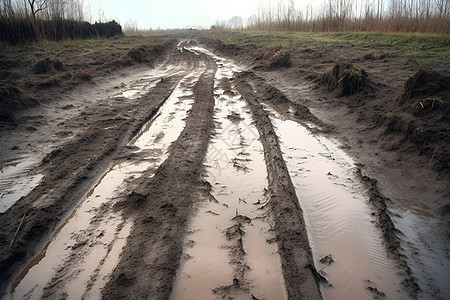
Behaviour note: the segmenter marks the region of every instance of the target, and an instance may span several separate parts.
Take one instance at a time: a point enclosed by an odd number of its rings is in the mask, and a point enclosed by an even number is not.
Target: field
[[[183,30],[96,40],[54,42],[0,48],[0,159],[2,163],[0,211],[0,288],[4,299],[41,298],[128,299],[264,299],[423,298],[447,299],[450,295],[449,279],[450,145],[450,39],[448,35],[369,33],[312,33]]]

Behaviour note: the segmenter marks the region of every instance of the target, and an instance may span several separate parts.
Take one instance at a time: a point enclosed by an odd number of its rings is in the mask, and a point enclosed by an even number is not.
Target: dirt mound
[[[286,50],[279,46],[265,46],[259,49],[258,54],[255,59],[257,61],[261,62],[253,68],[256,70],[274,70],[285,67],[291,67],[292,64],[291,61],[290,53]]]
[[[402,102],[419,97],[428,96],[438,96],[450,90],[450,78],[442,76],[440,73],[433,71],[426,71],[420,68],[413,76],[409,77],[405,84],[403,93],[400,99]]]
[[[286,50],[280,50],[274,54],[269,60],[266,65],[266,69],[268,70],[272,70],[284,67],[289,67],[291,66],[290,53]]]
[[[427,71],[420,69],[412,76],[407,79],[405,83],[403,92],[399,99],[400,104],[405,105],[405,109],[413,113],[414,116],[424,118],[427,122],[442,123],[447,123],[450,119],[450,106],[446,102],[450,95],[450,77],[443,77],[440,73],[433,71]]]
[[[33,98],[28,97],[24,95],[22,91],[16,87],[8,83],[0,83],[0,127],[11,126],[16,126],[17,124],[13,112],[33,106],[38,106],[39,102]]]
[[[135,47],[128,51],[128,53],[123,57],[119,59],[116,63],[119,65],[131,65],[134,63],[149,63],[153,64],[156,60],[158,58],[165,53],[166,49],[173,44],[173,40],[164,44],[151,45],[142,45]]]
[[[390,55],[384,51],[372,51],[370,52],[365,54],[363,57],[364,60],[380,60],[384,59]]]
[[[139,46],[139,47],[131,49],[126,55],[134,61],[140,63],[148,62],[150,58],[151,52],[150,48],[146,46]]]
[[[429,161],[433,163],[433,169],[437,171],[442,175],[450,178],[450,145],[448,141],[450,138],[450,106],[447,102],[450,97],[450,80],[437,72],[431,71],[427,71],[420,69],[406,80],[402,94],[395,100],[391,103],[382,104],[388,107],[387,111],[391,112],[396,110],[401,111],[401,114],[394,115],[391,113],[376,113],[373,117],[374,124],[379,128],[385,127],[383,135],[396,135],[401,139],[387,148],[389,151],[401,149],[405,152],[417,152],[421,155],[428,157]],[[412,142],[412,144],[403,143],[406,141]]]
[[[334,91],[338,92],[339,96],[347,96],[352,95],[364,89],[367,85],[367,73],[363,70],[358,70],[354,68],[352,64],[336,63],[319,79],[319,85],[327,86],[330,92]]]
[[[32,69],[33,72],[37,74],[43,74],[54,71],[64,71],[65,67],[59,60],[55,59],[45,58],[46,59],[39,60],[35,63]]]

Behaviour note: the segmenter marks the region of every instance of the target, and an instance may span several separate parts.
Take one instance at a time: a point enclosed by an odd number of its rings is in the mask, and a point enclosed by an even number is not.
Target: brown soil
[[[208,69],[200,77],[194,88],[195,102],[189,115],[184,129],[177,140],[171,147],[169,156],[158,169],[154,177],[148,180],[148,176],[143,176],[132,183],[133,192],[119,204],[119,209],[123,209],[126,215],[133,217],[135,223],[121,259],[104,291],[103,297],[107,299],[129,298],[140,299],[150,298],[155,299],[169,299],[182,251],[183,240],[189,218],[192,213],[192,204],[196,202],[203,185],[201,181],[201,170],[213,124],[214,101],[213,92],[215,65],[208,59]],[[192,143],[192,133],[196,134],[197,141]]]
[[[254,88],[245,79],[245,73],[237,76],[235,84],[237,89],[249,103],[255,120],[255,124],[260,134],[263,146],[268,176],[268,188],[270,192],[270,199],[268,204],[275,220],[275,226],[274,230],[276,234],[275,240],[278,244],[287,291],[289,299],[315,299],[320,298],[320,293],[318,290],[318,281],[315,280],[312,269],[307,267],[313,265],[312,257],[301,209],[299,206],[294,187],[291,180],[279,146],[278,139],[274,131],[268,116],[257,99],[261,99],[262,95],[253,92]]]
[[[127,144],[145,122],[157,112],[181,78],[199,67],[199,60],[206,64],[206,70],[198,79],[194,88],[195,101],[186,121],[184,130],[169,151],[169,155],[153,177],[143,176],[129,183],[130,192],[121,194],[116,210],[135,222],[117,267],[103,292],[104,299],[138,298],[169,299],[182,251],[183,241],[193,205],[209,188],[202,182],[203,162],[213,127],[215,62],[204,55],[198,57],[191,52],[175,50],[176,40],[160,45],[137,45],[130,51],[106,58],[91,53],[66,61],[33,57],[31,64],[17,58],[28,51],[0,54],[1,75],[7,79],[0,81],[0,141],[4,150],[0,156],[2,163],[13,157],[38,150],[43,158],[36,171],[45,175],[39,185],[0,216],[0,288],[5,291],[13,278],[48,240],[49,236],[110,164],[120,157],[127,157]],[[435,236],[450,244],[449,208],[450,190],[449,178],[450,130],[448,100],[450,95],[448,63],[434,64],[423,67],[420,62],[401,58],[394,52],[378,57],[364,57],[362,46],[343,45],[332,49],[314,48],[297,49],[286,57],[280,49],[262,49],[252,45],[242,48],[199,36],[197,31],[187,31],[179,37],[195,38],[213,50],[247,66],[251,71],[237,74],[232,83],[250,106],[263,146],[268,175],[270,199],[266,207],[274,219],[274,241],[278,244],[286,290],[290,299],[316,299],[321,297],[318,285],[322,279],[314,268],[301,210],[274,131],[261,103],[270,102],[281,115],[305,123],[316,124],[317,129],[338,139],[359,165],[362,181],[367,184],[371,201],[389,253],[395,258],[403,274],[405,287],[414,298],[419,289],[401,252],[398,234],[386,206],[408,208],[418,207],[441,218],[443,227]],[[90,103],[72,98],[72,102],[63,101],[73,88],[76,93],[92,91],[92,81],[101,86],[103,76],[114,70],[120,73],[108,75],[111,80],[120,84],[120,75],[129,75],[139,69],[125,67],[138,63],[153,67],[159,61],[186,67],[184,71],[160,80],[148,95],[129,101],[109,99]],[[244,235],[238,221],[225,233],[238,253]],[[232,285],[217,288],[216,293],[224,297],[246,288],[246,281],[234,278]],[[64,112],[65,118],[49,113],[48,106],[56,106],[56,111]],[[383,295],[374,287],[367,287],[376,297]],[[229,81],[221,81],[223,87],[230,87]],[[54,125],[58,130],[46,133]]]
[[[363,70],[360,71],[355,69],[351,64],[336,63],[326,72],[318,82],[321,85],[327,86],[329,92],[336,91],[339,96],[349,96],[354,94],[359,91],[363,90],[367,85],[366,79],[368,74]]]
[[[73,46],[55,43],[45,46],[25,46],[12,50],[0,49],[0,107],[1,111],[0,122],[0,129],[6,129],[16,126],[15,116],[25,109],[53,102],[61,97],[63,91],[69,90],[85,82],[91,82],[93,77],[99,79],[118,70],[141,63],[153,66],[163,58],[166,52],[174,46],[175,40],[155,40],[149,43],[138,40],[129,39],[124,42],[114,44],[114,40],[110,42],[104,42],[103,48],[80,50],[77,45]],[[9,95],[13,90],[14,96]],[[127,47],[132,47],[129,51]]]
[[[245,78],[252,83],[260,99],[276,104],[278,112],[288,117],[318,125],[321,131],[339,139],[343,146],[355,159],[362,174],[361,180],[368,187],[370,200],[390,256],[396,260],[404,278],[403,284],[412,297],[416,297],[420,289],[412,274],[400,244],[401,234],[394,226],[387,205],[392,208],[410,209],[414,208],[431,214],[442,221],[441,229],[434,234],[448,246],[450,242],[448,211],[450,195],[450,129],[448,100],[450,96],[448,63],[432,63],[424,60],[423,65],[416,60],[400,57],[394,48],[388,55],[385,49],[377,49],[381,54],[376,57],[361,55],[368,47],[349,45],[339,45],[332,48],[306,47],[293,50],[290,57],[291,65],[270,72],[262,66],[271,58],[267,55],[265,60],[258,55],[261,50],[251,46],[240,47],[222,53],[238,59],[256,71],[245,74]],[[220,41],[204,41],[219,52],[223,47]],[[274,94],[267,94],[263,89],[268,86],[278,91]],[[294,109],[295,115],[288,113],[288,108]]]

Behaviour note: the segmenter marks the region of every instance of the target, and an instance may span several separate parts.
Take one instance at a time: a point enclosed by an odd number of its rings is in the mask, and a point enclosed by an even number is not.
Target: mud
[[[392,52],[380,62],[358,59],[359,47],[339,47],[327,53],[317,48],[300,49],[291,56],[293,66],[280,72],[256,72],[258,76],[275,86],[293,103],[307,106],[312,113],[327,125],[323,132],[338,138],[342,146],[354,159],[364,175],[377,180],[371,189],[384,199],[386,207],[383,224],[394,223],[394,229],[389,225],[380,225],[383,232],[392,230],[389,235],[393,238],[385,241],[389,253],[393,244],[398,249],[392,251],[405,277],[413,280],[405,279],[404,286],[412,297],[443,297],[447,295],[445,284],[438,283],[436,278],[448,277],[448,272],[444,270],[447,263],[449,222],[447,218],[442,218],[441,211],[448,203],[449,192],[447,158],[449,142],[442,142],[448,139],[447,132],[446,109],[440,106],[437,99],[448,98],[448,91],[440,78],[448,77],[448,70],[437,64],[431,64],[438,72],[431,72],[431,88],[420,96],[409,100],[409,105],[398,103],[407,88],[408,76],[414,77],[421,65],[416,62],[399,59]],[[352,59],[355,68],[370,70],[368,74],[370,86],[350,96],[340,96],[334,91],[319,87],[313,80],[321,77],[334,62]],[[400,229],[411,225],[413,221],[414,227],[427,229],[417,235]],[[292,114],[277,110],[289,119],[293,119]],[[403,218],[404,214],[409,215],[408,211],[413,211],[413,217]],[[378,208],[374,207],[374,214],[379,214]],[[318,126],[313,132],[320,130],[324,126]],[[390,120],[390,123],[378,120]],[[421,99],[424,109],[420,105]]]
[[[158,112],[129,144],[132,152],[128,158],[119,160],[111,167],[60,227],[55,232],[51,240],[16,279],[12,287],[12,299],[19,299],[26,296],[30,298],[49,297],[62,297],[66,295],[71,298],[85,297],[92,298],[99,298],[101,290],[108,280],[110,274],[117,264],[119,256],[129,234],[132,222],[126,222],[118,215],[110,211],[119,198],[115,196],[135,177],[140,177],[145,170],[147,174],[155,171],[167,156],[166,153],[170,145],[178,136],[184,126],[184,119],[192,102],[186,95],[187,91],[183,91],[180,87],[187,79],[183,79],[177,86]],[[84,261],[79,261],[82,256]],[[159,143],[153,143],[157,139]]]
[[[245,296],[252,298],[267,297],[261,266],[280,260],[280,274],[273,270],[268,280],[284,287],[287,298],[322,298],[332,294],[322,281],[328,276],[333,285],[332,270],[340,268],[342,259],[331,250],[316,252],[316,244],[307,231],[308,221],[301,194],[295,188],[279,134],[265,108],[267,104],[283,118],[303,125],[312,134],[323,134],[337,138],[341,146],[353,159],[359,173],[351,180],[367,186],[370,209],[361,214],[366,222],[374,221],[378,225],[370,249],[383,249],[385,257],[375,250],[367,252],[376,264],[387,258],[396,261],[388,268],[394,268],[411,298],[448,298],[448,291],[442,278],[448,278],[448,170],[448,136],[447,107],[444,100],[448,97],[448,64],[430,64],[436,71],[420,72],[420,63],[402,60],[392,51],[381,59],[367,59],[361,54],[362,46],[341,46],[330,49],[311,47],[290,52],[289,63],[267,69],[269,62],[281,49],[264,50],[253,45],[240,47],[211,39],[192,29],[179,35],[178,39],[159,49],[140,47],[100,67],[106,75],[109,67],[120,72],[102,80],[80,69],[71,91],[62,93],[75,75],[70,64],[63,62],[66,69],[52,66],[46,73],[30,75],[32,85],[2,86],[2,97],[14,104],[5,116],[0,138],[2,146],[3,186],[8,189],[17,186],[6,173],[17,167],[18,180],[26,186],[22,194],[14,192],[15,197],[0,216],[0,247],[1,289],[8,294],[13,280],[40,251],[45,248],[53,235],[114,161],[145,162],[145,151],[139,151],[143,137],[158,121],[158,111],[176,88],[192,90],[192,94],[179,94],[180,101],[195,100],[180,135],[171,136],[170,122],[165,119],[164,134],[151,135],[149,146],[175,139],[166,153],[151,150],[162,164],[155,170],[151,167],[128,179],[114,191],[113,201],[92,210],[86,234],[95,233],[96,220],[111,220],[110,241],[94,260],[75,253],[88,253],[92,242],[83,235],[67,244],[70,260],[40,285],[46,287],[44,295],[49,298],[80,296],[90,298],[177,298],[177,284],[190,278],[183,277],[183,269],[203,255],[201,249],[216,251],[223,273],[204,286],[208,294],[221,298]],[[248,136],[229,148],[240,151],[228,161],[230,170],[244,175],[260,169],[252,166],[263,155],[266,170],[258,175],[267,176],[267,188],[258,182],[255,202],[235,198],[228,200],[227,189],[232,190],[239,186],[213,185],[209,150],[221,129],[219,123],[242,127],[250,117],[257,132],[264,152],[257,154],[245,148]],[[350,94],[340,91],[341,78],[336,77],[337,90],[331,92],[316,81],[339,61],[351,61],[349,80],[353,70],[368,70],[363,85],[350,83]],[[383,279],[364,276],[358,281],[363,297],[396,297],[382,281],[396,272],[388,271]],[[218,119],[214,119],[220,97],[229,99],[231,109],[237,103],[248,103],[249,110],[232,109]],[[83,291],[64,286],[59,277],[104,278],[83,283],[88,288]],[[216,232],[211,244],[200,244],[201,231],[194,228],[213,228]],[[240,67],[238,71],[253,70],[234,74],[226,59],[218,58],[217,53],[230,58]],[[147,73],[139,73],[143,69],[125,67],[139,62],[153,68]],[[16,66],[1,57],[6,73],[14,74]],[[217,229],[205,222],[222,218],[228,222]],[[100,257],[106,258],[103,267],[93,269],[95,263],[82,267]],[[336,183],[338,172],[327,171],[325,179]],[[268,250],[269,256],[261,255],[252,244]],[[41,96],[36,107],[29,89]],[[13,110],[23,104],[29,110]],[[268,257],[263,265],[258,257]],[[166,59],[157,65],[155,58]],[[265,240],[261,242],[258,225]],[[124,82],[123,78],[135,78]]]
[[[132,114],[123,114],[123,110],[119,107],[104,110],[101,106],[95,111],[80,117],[81,121],[90,123],[90,127],[78,135],[74,141],[70,141],[48,154],[42,161],[39,168],[43,177],[37,186],[24,198],[1,215],[1,222],[3,230],[0,238],[2,245],[0,251],[2,258],[1,267],[3,271],[1,281],[5,284],[19,266],[24,264],[46,239],[46,238],[74,205],[78,199],[88,192],[90,183],[99,178],[104,166],[109,164],[112,158],[120,153],[122,149],[145,121],[153,115],[166,99],[177,82],[179,78],[173,77],[160,83],[153,93],[141,99],[139,105],[144,108]],[[17,218],[18,214],[25,215],[24,222]],[[90,121],[86,121],[89,116]]]
[[[250,84],[243,79],[246,73],[237,76],[235,84],[238,91],[248,102],[253,114],[255,121],[255,125],[259,132],[264,149],[265,158],[268,176],[268,186],[270,193],[270,199],[268,205],[275,220],[274,229],[276,235],[274,239],[278,244],[279,252],[281,257],[283,273],[287,292],[289,298],[297,299],[301,298],[316,299],[321,297],[318,288],[318,282],[314,280],[313,270],[309,267],[314,265],[310,249],[301,209],[298,203],[297,197],[279,146],[278,140],[268,116],[257,99],[259,98]]]
[[[219,78],[228,74],[224,69],[229,67],[225,61],[219,69],[216,78],[215,130],[205,159],[206,175],[203,179],[207,188],[200,203],[195,204],[196,215],[191,222],[184,247],[183,255],[171,299],[244,298],[250,298],[286,299],[280,261],[276,244],[265,242],[273,238],[271,227],[273,223],[267,210],[263,207],[266,203],[267,179],[263,151],[258,132],[252,123],[252,117],[244,99],[232,88],[227,77]]]
[[[169,298],[182,251],[182,241],[185,234],[187,221],[192,212],[192,206],[202,187],[200,170],[207,148],[209,136],[213,127],[214,98],[213,91],[215,67],[208,59],[207,64],[209,68],[200,76],[194,88],[194,95],[195,101],[187,118],[185,127],[177,140],[171,147],[169,156],[158,169],[153,177],[149,181],[145,175],[131,184],[133,192],[118,204],[117,208],[123,208],[125,215],[133,217],[134,225],[126,246],[123,251],[122,257],[111,278],[103,292],[103,297],[108,299],[124,297],[139,298],[146,298],[150,296],[156,298]],[[190,135],[195,132],[196,140],[192,140]]]
[[[322,284],[322,293],[326,299],[356,298],[361,299],[370,298],[367,288],[369,282],[371,289],[375,287],[390,298],[407,297],[408,293],[399,287],[404,276],[398,276],[394,258],[385,247],[385,240],[379,230],[374,224],[379,219],[373,215],[369,202],[372,198],[366,195],[366,187],[359,177],[358,169],[352,160],[339,148],[337,143],[319,134],[311,135],[311,126],[303,126],[296,122],[277,114],[271,107],[265,106],[271,120],[280,139],[283,154],[301,206],[304,211],[305,222],[316,266],[318,266],[320,275],[326,278],[327,282]]]

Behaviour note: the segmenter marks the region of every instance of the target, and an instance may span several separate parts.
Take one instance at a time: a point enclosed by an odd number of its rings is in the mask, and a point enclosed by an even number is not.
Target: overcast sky
[[[253,12],[260,0],[125,0],[85,0],[84,4],[89,6],[91,15],[91,20],[96,21],[101,18],[103,21],[114,19],[124,25],[128,22],[135,21],[138,27],[142,29],[157,28],[175,28],[196,27],[201,26],[207,29],[218,20],[228,19],[236,15],[248,18]]]
[[[249,16],[255,12],[257,6],[261,3],[278,3],[279,0],[124,0],[83,0],[91,14],[91,21],[106,21],[114,19],[124,25],[131,22],[135,22],[140,29],[155,29],[160,28],[164,29],[171,28],[202,27],[207,29],[218,20],[225,20],[229,19],[233,16],[241,16],[246,20]],[[320,0],[295,0],[297,7],[309,2],[317,2]]]

